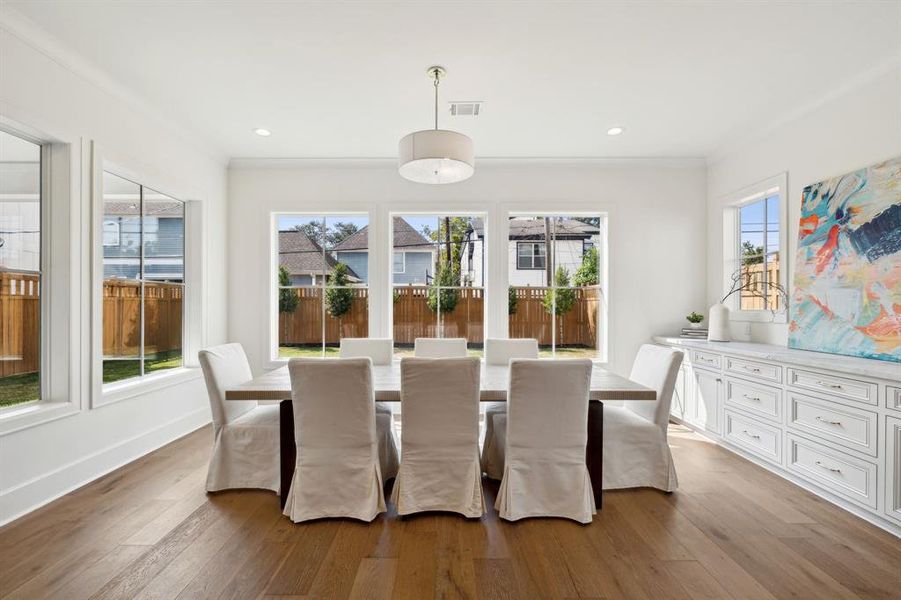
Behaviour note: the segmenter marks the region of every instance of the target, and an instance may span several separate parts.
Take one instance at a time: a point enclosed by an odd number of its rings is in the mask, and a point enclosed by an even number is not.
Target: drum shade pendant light
[[[433,80],[435,99],[435,129],[417,131],[403,137],[399,143],[399,172],[402,177],[418,183],[439,184],[455,183],[469,178],[474,173],[474,152],[472,138],[454,131],[438,129],[438,88],[440,81],[446,74],[446,70],[438,65],[428,68],[428,75]]]

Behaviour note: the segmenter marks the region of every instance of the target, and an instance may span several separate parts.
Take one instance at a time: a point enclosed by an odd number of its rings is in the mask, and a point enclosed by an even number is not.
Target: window
[[[0,130],[0,408],[40,400],[42,396],[41,374],[42,298],[43,294],[41,239],[42,204],[42,165],[40,145]]]
[[[405,252],[393,252],[393,273],[401,274],[405,272]]]
[[[395,271],[392,276],[393,335],[396,352],[400,354],[411,353],[415,339],[422,337],[465,338],[472,354],[480,356],[484,335],[484,232],[484,218],[473,215],[433,215],[411,214],[392,216],[393,251],[405,253],[405,268],[402,273]]]
[[[360,215],[278,215],[276,219],[277,253],[276,273],[278,316],[278,358],[336,356],[341,337],[368,337],[368,269],[369,263],[368,218]]]
[[[508,307],[509,337],[538,339],[542,356],[597,357],[602,349],[601,319],[604,302],[599,248],[603,248],[604,222],[600,215],[574,216],[537,216],[526,215],[509,217],[508,244],[510,248]],[[515,250],[516,264],[512,259]]]
[[[738,213],[739,249],[738,247],[739,266],[744,287],[739,295],[739,310],[781,310],[779,294],[771,287],[770,282],[780,282],[780,242],[779,195],[774,193],[740,206]]]
[[[544,242],[517,242],[517,269],[525,270],[526,269],[546,269],[546,247]]]
[[[102,235],[103,257],[103,383],[109,383],[182,366],[185,278],[185,208],[183,202],[108,172],[103,173],[103,224]]]

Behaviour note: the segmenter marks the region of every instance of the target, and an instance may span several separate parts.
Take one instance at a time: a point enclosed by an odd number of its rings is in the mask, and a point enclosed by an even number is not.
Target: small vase
[[[709,312],[708,337],[708,341],[726,342],[730,341],[729,330],[729,308],[721,302],[710,307]]]
[[[702,323],[698,322],[690,322],[689,327],[692,329],[700,329]]]

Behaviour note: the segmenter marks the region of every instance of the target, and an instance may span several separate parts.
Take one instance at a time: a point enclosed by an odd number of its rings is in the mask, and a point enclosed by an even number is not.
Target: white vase
[[[729,330],[729,308],[721,302],[710,307],[709,312],[708,335],[708,341],[726,342],[730,341]]]

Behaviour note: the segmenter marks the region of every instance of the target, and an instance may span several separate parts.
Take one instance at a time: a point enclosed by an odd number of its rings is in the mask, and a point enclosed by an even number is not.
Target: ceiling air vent
[[[455,117],[458,116],[470,116],[474,117],[479,115],[481,110],[482,105],[482,101],[451,101],[449,104],[450,115]]]

